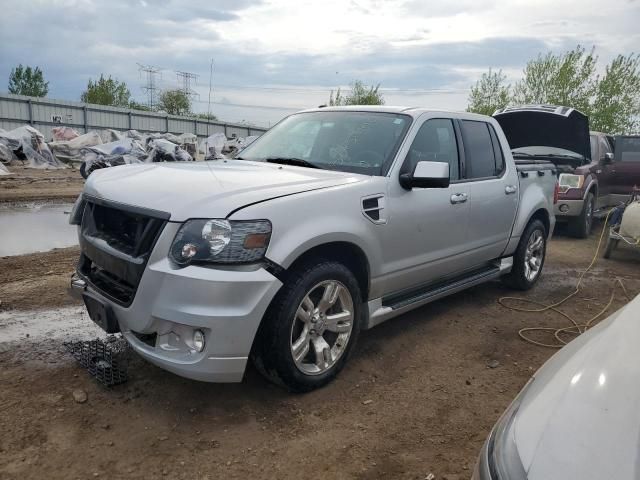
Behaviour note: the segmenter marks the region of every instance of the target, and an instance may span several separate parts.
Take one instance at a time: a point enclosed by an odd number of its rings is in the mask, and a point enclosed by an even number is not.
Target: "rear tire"
[[[530,222],[522,235],[519,243],[513,258],[514,262],[512,269],[510,273],[502,277],[503,283],[511,288],[519,290],[528,290],[534,286],[540,278],[544,264],[546,256],[547,230],[541,220],[536,219]]]
[[[586,197],[582,211],[579,216],[572,218],[569,222],[569,231],[570,235],[576,238],[587,238],[591,232],[593,223],[593,215],[595,204],[595,197],[593,193],[589,192]]]
[[[307,392],[321,387],[332,381],[346,363],[355,345],[361,328],[362,308],[362,298],[358,282],[352,272],[337,261],[316,261],[304,264],[292,271],[269,308],[261,325],[252,350],[252,358],[257,370],[269,380],[293,392]]]

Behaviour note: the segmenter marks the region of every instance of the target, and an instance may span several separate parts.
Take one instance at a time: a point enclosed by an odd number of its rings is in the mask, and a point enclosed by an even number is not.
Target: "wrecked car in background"
[[[513,151],[514,158],[550,160],[558,168],[559,198],[555,211],[558,221],[568,223],[569,233],[578,238],[586,238],[591,231],[595,216],[605,216],[609,209],[627,200],[634,186],[640,184],[640,153],[634,155],[632,151],[640,152],[640,136],[623,136],[615,137],[601,132],[589,132],[589,122],[587,117],[578,111],[569,107],[546,105],[529,105],[504,108],[493,115],[501,125]]]
[[[558,222],[566,222],[572,235],[579,238],[585,238],[591,231],[598,195],[598,179],[595,171],[599,168],[599,159],[592,160],[592,153],[588,117],[573,108],[563,106],[543,105],[527,105],[504,108],[495,112],[494,117],[502,127],[515,159],[551,161],[557,168],[559,185],[559,196],[555,211]]]

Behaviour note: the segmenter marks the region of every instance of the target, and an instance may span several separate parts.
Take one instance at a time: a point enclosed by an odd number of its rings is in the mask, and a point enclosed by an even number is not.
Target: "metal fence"
[[[56,126],[69,126],[82,133],[95,129],[137,130],[141,132],[167,132],[175,134],[193,133],[202,139],[216,132],[222,132],[229,138],[233,136],[243,137],[262,134],[266,129],[252,126],[226,123],[201,119],[92,104],[0,93],[0,128],[8,130],[28,124],[39,130],[49,141],[52,137],[51,129]]]

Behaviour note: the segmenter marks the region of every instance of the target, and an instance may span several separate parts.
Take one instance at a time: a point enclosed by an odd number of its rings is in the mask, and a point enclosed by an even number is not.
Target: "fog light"
[[[194,348],[197,352],[201,352],[204,350],[205,344],[205,337],[204,333],[200,330],[195,330],[193,334],[193,344]]]
[[[569,205],[565,204],[561,204],[559,208],[560,212],[564,213],[568,212],[570,208]]]

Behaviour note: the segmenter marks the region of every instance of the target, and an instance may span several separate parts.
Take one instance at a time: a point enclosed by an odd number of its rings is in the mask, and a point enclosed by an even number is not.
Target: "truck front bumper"
[[[84,279],[72,278],[71,288],[83,295],[97,297],[114,316],[124,337],[136,352],[153,364],[184,377],[209,382],[238,382],[242,380],[253,341],[260,323],[271,301],[281,286],[281,282],[260,266],[255,266],[221,269],[199,266],[176,268],[165,255],[147,264],[132,304],[127,307],[109,299]],[[205,341],[202,351],[198,350],[193,338],[196,331],[203,332]]]
[[[559,199],[557,204],[554,207],[554,211],[555,215],[558,219],[562,219],[564,217],[575,217],[580,215],[584,207],[584,199],[576,200],[567,200]]]

